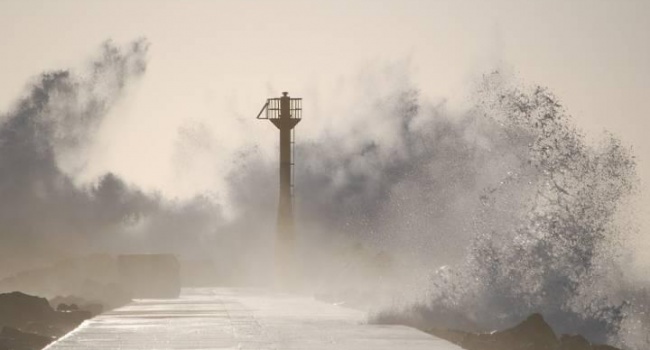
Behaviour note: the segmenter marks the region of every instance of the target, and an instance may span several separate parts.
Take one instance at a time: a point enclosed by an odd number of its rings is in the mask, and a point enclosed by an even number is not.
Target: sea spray
[[[559,332],[580,332],[594,340],[605,340],[634,349],[646,349],[648,293],[640,285],[625,278],[619,257],[623,254],[627,227],[616,219],[634,190],[636,179],[633,158],[625,145],[610,134],[597,147],[587,142],[554,96],[542,88],[523,89],[508,85],[498,73],[487,77],[474,107],[464,112],[450,112],[443,103],[433,103],[422,98],[405,73],[393,68],[381,79],[360,80],[346,88],[353,92],[350,106],[336,104],[337,110],[320,116],[340,114],[340,123],[325,124],[323,131],[296,143],[296,197],[304,282],[312,291],[344,301],[352,298],[374,308],[397,302],[406,312],[380,315],[425,328],[434,326],[486,331],[512,325],[534,312],[541,312]],[[275,212],[275,160],[267,159],[253,147],[242,151],[239,163],[219,174],[228,182],[228,204],[203,195],[183,204],[140,191],[112,173],[79,187],[58,163],[92,142],[94,131],[130,82],[144,73],[146,46],[134,45],[124,51],[108,43],[88,77],[71,72],[46,73],[7,115],[0,130],[2,178],[5,215],[0,217],[3,228],[3,250],[17,254],[2,256],[8,261],[26,261],[45,253],[63,256],[94,249],[115,251],[168,252],[189,256],[212,256],[219,264],[222,280],[236,284],[268,282]],[[221,204],[233,208],[229,218],[223,217]]]
[[[98,130],[135,83],[146,74],[149,43],[143,39],[120,45],[108,40],[102,44],[97,53],[81,68],[42,73],[31,80],[25,92],[1,118],[0,131],[0,238],[0,279],[37,266],[46,265],[75,256],[97,253],[142,253],[169,252],[194,256],[205,256],[206,250],[212,257],[213,249],[201,249],[200,241],[212,241],[216,229],[222,222],[220,206],[205,195],[189,199],[183,202],[165,199],[154,193],[146,193],[115,174],[107,173],[85,183],[79,183],[75,177],[76,172],[92,161],[86,152],[96,141]],[[49,295],[50,289],[47,282],[30,284],[36,294]],[[91,276],[96,280],[101,280],[103,276]],[[87,277],[79,276],[80,282]]]
[[[499,127],[489,136],[509,145],[508,152],[517,159],[504,169],[502,180],[484,188],[478,196],[481,206],[479,210],[467,213],[473,220],[473,236],[464,262],[440,269],[431,276],[427,302],[412,305],[399,313],[385,312],[377,315],[376,321],[409,323],[424,328],[454,328],[475,331],[488,331],[512,326],[537,311],[560,333],[580,333],[595,342],[606,342],[634,349],[647,348],[648,344],[639,334],[640,325],[650,326],[647,316],[647,293],[640,287],[625,282],[621,262],[628,226],[617,220],[617,213],[625,209],[626,199],[634,194],[637,182],[634,159],[628,148],[612,135],[606,135],[599,145],[590,145],[576,128],[556,97],[544,88],[523,89],[505,85],[498,74],[486,78],[474,111]]]

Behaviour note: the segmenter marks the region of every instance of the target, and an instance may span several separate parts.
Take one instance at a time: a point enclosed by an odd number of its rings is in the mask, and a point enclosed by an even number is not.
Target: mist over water
[[[128,90],[146,71],[148,42],[141,40],[120,47],[110,41],[103,44],[98,55],[81,70],[67,70],[44,73],[31,82],[24,95],[2,118],[0,129],[0,186],[2,193],[0,220],[2,245],[0,245],[0,276],[63,258],[99,252],[125,252],[133,250],[139,252],[175,251],[183,252],[190,243],[192,252],[196,251],[196,238],[205,233],[201,228],[215,225],[207,222],[214,219],[217,205],[201,197],[182,203],[168,201],[155,194],[146,194],[112,174],[106,174],[89,183],[79,185],[74,178],[75,171],[93,160],[85,158],[87,149],[107,116]],[[177,231],[187,232],[187,236],[180,238]]]
[[[374,310],[378,322],[400,321],[425,328],[448,327],[469,330],[492,330],[511,326],[534,312],[540,312],[558,332],[581,333],[595,341],[604,341],[634,349],[647,349],[646,331],[650,327],[647,282],[633,278],[626,260],[635,226],[628,218],[637,184],[634,158],[626,144],[612,135],[603,135],[599,143],[588,142],[562,107],[561,100],[545,88],[520,86],[497,72],[484,77],[466,111],[450,112],[444,103],[423,99],[404,71],[396,69],[369,73],[345,88],[332,106],[338,117],[296,144],[296,210],[300,263],[306,291]],[[53,260],[96,252],[129,253],[168,252],[184,257],[213,259],[223,283],[259,285],[271,284],[277,198],[277,161],[254,144],[240,149],[237,163],[213,176],[224,178],[227,187],[223,198],[204,195],[182,201],[143,191],[110,173],[90,183],[78,183],[74,173],[92,161],[85,152],[110,112],[146,72],[148,43],[140,40],[121,47],[108,41],[84,70],[43,73],[4,117],[0,129],[0,222],[2,275]],[[208,143],[213,133],[182,132],[188,140],[180,141],[184,153]],[[336,114],[322,106],[318,116]],[[303,124],[310,122],[307,110]]]
[[[635,160],[630,148],[613,135],[605,133],[594,143],[576,127],[559,99],[546,88],[521,85],[498,73],[487,75],[477,87],[471,109],[457,114],[447,111],[444,104],[435,105],[421,99],[416,88],[400,77],[388,78],[384,86],[367,89],[365,81],[359,82],[360,98],[347,106],[337,106],[345,126],[326,126],[321,134],[297,144],[296,180],[299,230],[303,245],[305,278],[324,297],[375,310],[374,321],[408,323],[425,329],[434,327],[486,331],[510,327],[539,311],[558,333],[581,334],[597,344],[605,342],[626,348],[643,349],[648,347],[648,280],[639,280],[629,261],[637,231],[631,215],[638,183]],[[251,204],[261,198],[273,198],[273,161],[252,158],[246,167],[255,181],[243,185]]]
[[[60,251],[72,251],[84,243],[87,236],[99,233],[126,214],[130,215],[133,211],[111,202],[109,191],[120,188],[124,184],[110,183],[118,180],[109,176],[87,191],[76,188],[71,178],[61,171],[59,162],[69,156],[73,158],[76,151],[82,148],[100,125],[102,118],[123,92],[125,87],[144,73],[146,45],[142,43],[135,43],[124,52],[119,50],[110,43],[106,43],[97,60],[91,63],[83,76],[70,71],[46,72],[34,80],[26,93],[2,119],[0,130],[1,148],[1,168],[0,181],[2,188],[2,248],[3,265],[20,264],[41,254],[56,254]]]
[[[496,73],[486,78],[473,113],[486,118],[495,128],[481,130],[484,136],[499,147],[499,153],[512,159],[509,163],[488,162],[487,168],[497,165],[502,177],[473,195],[481,205],[455,219],[471,221],[473,232],[464,262],[439,268],[431,277],[426,297],[396,313],[384,312],[376,317],[381,322],[407,322],[424,328],[439,327],[487,331],[512,326],[534,312],[540,312],[558,332],[583,334],[594,342],[607,342],[631,348],[646,348],[648,343],[641,328],[648,328],[646,282],[631,280],[626,259],[634,232],[634,225],[624,218],[637,183],[634,160],[628,148],[612,135],[605,135],[599,145],[590,145],[575,127],[555,96],[543,88],[524,89],[509,85]],[[492,158],[490,150],[483,155]]]

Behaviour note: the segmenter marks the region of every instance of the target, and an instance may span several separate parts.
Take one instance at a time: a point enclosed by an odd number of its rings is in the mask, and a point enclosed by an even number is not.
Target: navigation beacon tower
[[[286,280],[295,271],[294,264],[294,243],[295,239],[293,209],[294,173],[293,174],[294,154],[295,126],[301,121],[302,113],[302,99],[289,97],[287,92],[282,92],[283,96],[278,98],[269,98],[258,114],[257,119],[268,119],[280,130],[279,187],[279,197],[277,223],[276,254],[276,267],[280,278]]]

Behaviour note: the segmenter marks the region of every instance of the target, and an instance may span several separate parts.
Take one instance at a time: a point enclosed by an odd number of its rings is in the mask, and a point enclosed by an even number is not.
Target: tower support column
[[[295,240],[294,225],[293,208],[291,175],[292,171],[291,138],[291,128],[283,127],[280,130],[280,158],[279,177],[280,181],[276,239],[276,264],[277,274],[282,284],[287,284],[294,272],[295,258]]]
[[[279,179],[279,194],[275,253],[276,259],[276,278],[278,286],[285,288],[293,286],[298,272],[296,264],[293,199],[293,181],[292,177],[293,169],[293,147],[292,133],[295,126],[300,122],[302,109],[300,98],[290,98],[285,91],[282,97],[269,99],[258,115],[258,119],[268,119],[280,130]],[[264,118],[260,118],[265,109],[267,114]]]

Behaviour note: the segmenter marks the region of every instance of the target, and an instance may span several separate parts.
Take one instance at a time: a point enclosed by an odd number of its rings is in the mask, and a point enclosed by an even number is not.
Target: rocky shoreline
[[[456,330],[440,329],[430,329],[425,332],[457,344],[467,350],[621,350],[608,345],[592,344],[580,335],[571,335],[563,334],[558,337],[553,330],[545,321],[541,314],[533,314],[519,324],[506,330],[489,333],[474,333]]]
[[[103,311],[103,306],[97,303],[89,303],[82,299],[73,297],[55,298],[51,302],[44,298],[30,295],[20,292],[0,293],[0,350],[37,350],[43,348],[53,341],[73,330],[84,321],[93,317]],[[76,302],[69,305],[60,301],[71,300]]]

